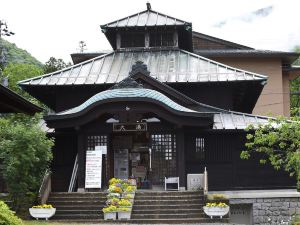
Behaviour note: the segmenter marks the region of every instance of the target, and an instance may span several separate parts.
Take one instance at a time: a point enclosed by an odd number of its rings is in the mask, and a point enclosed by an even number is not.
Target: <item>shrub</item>
[[[17,217],[14,212],[10,210],[8,206],[2,201],[0,201],[0,225],[23,225],[23,224],[22,220]]]

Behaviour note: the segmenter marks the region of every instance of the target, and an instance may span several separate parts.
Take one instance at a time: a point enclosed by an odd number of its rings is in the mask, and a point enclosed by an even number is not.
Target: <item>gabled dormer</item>
[[[192,24],[184,21],[152,10],[150,3],[147,3],[147,10],[141,12],[127,17],[101,26],[102,31],[106,36],[114,50],[130,48],[172,48],[177,47],[189,51],[193,51],[192,38]]]

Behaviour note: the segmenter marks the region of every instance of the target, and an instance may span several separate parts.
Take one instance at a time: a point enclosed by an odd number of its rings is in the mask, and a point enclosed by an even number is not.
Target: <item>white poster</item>
[[[86,164],[85,183],[85,188],[101,188],[102,172],[102,151],[87,151],[86,154]]]
[[[102,151],[102,154],[106,155],[107,153],[107,146],[95,146],[95,151]]]

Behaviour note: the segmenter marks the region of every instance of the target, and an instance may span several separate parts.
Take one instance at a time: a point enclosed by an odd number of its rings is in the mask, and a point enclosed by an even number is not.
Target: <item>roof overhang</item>
[[[27,114],[32,115],[38,112],[42,112],[44,110],[43,109],[30,102],[21,96],[7,88],[2,85],[0,85],[0,112],[3,113],[23,113]]]

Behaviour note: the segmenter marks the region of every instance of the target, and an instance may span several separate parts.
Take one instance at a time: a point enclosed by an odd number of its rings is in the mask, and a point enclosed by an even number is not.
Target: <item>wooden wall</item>
[[[284,171],[276,171],[268,165],[263,165],[259,164],[259,156],[254,157],[249,160],[244,160],[240,159],[240,152],[245,149],[244,146],[244,135],[240,133],[218,132],[220,133],[212,133],[186,134],[186,173],[202,173],[206,166],[208,171],[209,190],[240,189],[285,188],[295,186],[295,179],[289,177]],[[195,142],[195,137],[204,137],[205,141],[205,160],[201,161],[194,160]]]

